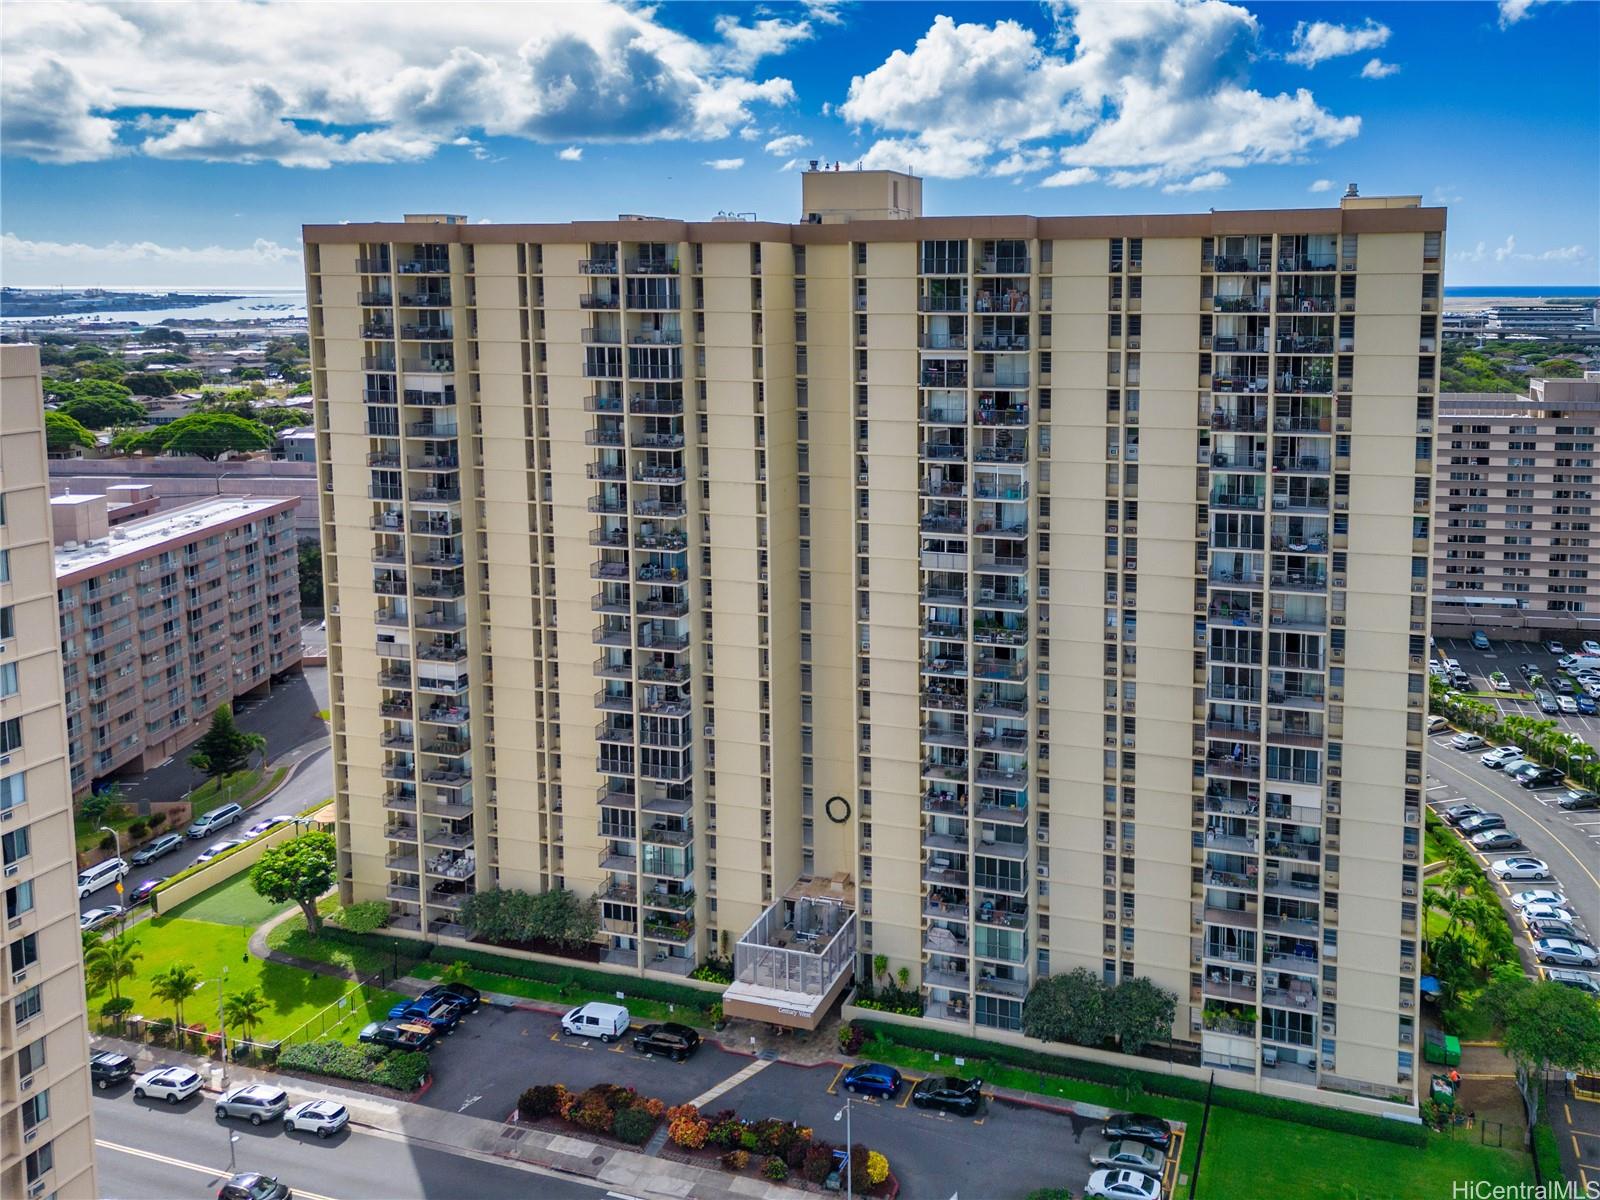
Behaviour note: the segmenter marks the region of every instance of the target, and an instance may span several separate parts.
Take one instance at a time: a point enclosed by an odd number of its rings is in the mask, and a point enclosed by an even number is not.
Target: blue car
[[[391,1008],[388,1015],[390,1020],[415,1022],[428,1025],[440,1034],[452,1031],[459,1022],[462,1010],[461,1005],[453,1001],[442,998],[402,1001]]]
[[[1485,651],[1490,649],[1490,641],[1485,631],[1478,630],[1473,632],[1471,639],[1474,648],[1481,651]]]
[[[1600,710],[1600,706],[1597,706],[1595,700],[1586,695],[1579,694],[1574,698],[1577,705],[1579,712],[1585,715],[1593,715]]]
[[[842,1082],[843,1088],[853,1093],[892,1098],[896,1096],[902,1084],[901,1072],[890,1066],[876,1063],[863,1063],[851,1068],[844,1076]]]

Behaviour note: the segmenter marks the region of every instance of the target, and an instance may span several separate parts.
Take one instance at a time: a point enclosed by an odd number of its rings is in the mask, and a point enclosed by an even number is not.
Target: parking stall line
[[[903,1080],[907,1085],[905,1096],[897,1103],[896,1107],[903,1109],[908,1105],[915,1087],[922,1081],[922,1077],[913,1078],[906,1075]]]
[[[826,1094],[833,1095],[838,1095],[838,1089],[843,1076],[849,1068],[845,1065],[841,1065],[826,1090]]]
[[[743,1083],[771,1065],[776,1059],[756,1059],[740,1070],[688,1102],[701,1109],[722,1095]]]

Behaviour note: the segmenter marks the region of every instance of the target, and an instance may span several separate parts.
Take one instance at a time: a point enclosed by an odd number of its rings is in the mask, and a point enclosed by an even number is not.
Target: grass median
[[[484,992],[494,992],[557,1005],[577,1006],[590,1001],[625,1004],[634,1022],[671,1021],[703,1026],[710,1022],[707,1009],[667,1003],[627,994],[630,978],[618,975],[616,988],[608,991],[589,989],[577,985],[549,982],[469,968],[461,981]],[[437,979],[449,963],[440,961],[420,962],[411,972],[419,979]],[[624,999],[618,1000],[618,991],[624,993]],[[716,998],[708,995],[708,1002]]]

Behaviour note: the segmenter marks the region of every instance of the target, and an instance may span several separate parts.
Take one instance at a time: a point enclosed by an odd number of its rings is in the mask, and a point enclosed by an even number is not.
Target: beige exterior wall
[[[400,427],[452,413],[459,426],[462,593],[447,639],[461,646],[458,705],[472,709],[471,792],[448,826],[478,850],[465,887],[565,885],[601,897],[607,963],[678,974],[719,953],[797,880],[848,877],[859,894],[859,976],[878,954],[920,986],[929,1018],[979,1033],[1016,1028],[1026,990],[1042,975],[1086,967],[1110,981],[1147,975],[1179,996],[1174,1034],[1195,1061],[1270,1091],[1414,1095],[1416,856],[1420,838],[1421,710],[1433,363],[1427,317],[1436,310],[1443,214],[1396,199],[1325,210],[1138,218],[920,218],[920,192],[890,173],[806,172],[803,225],[623,220],[562,226],[382,225],[307,229],[322,455],[342,838],[352,895],[390,897],[403,924],[450,939],[461,881],[410,866],[417,819],[430,840],[427,783],[406,756],[408,682],[425,668],[411,648],[370,655],[375,635],[415,648],[417,604],[367,590],[393,566],[422,578],[373,522],[415,520],[416,470],[381,480],[366,458],[412,450]],[[415,322],[450,320],[448,370],[414,376]],[[404,394],[444,380],[455,401],[426,409]],[[660,846],[693,850],[663,875]],[[429,312],[405,302],[419,288],[439,297]],[[362,411],[363,386],[395,395]],[[689,714],[651,721],[662,702]]]
[[[0,852],[4,865],[5,924],[0,943],[6,961],[0,977],[0,1195],[23,1197],[52,1193],[65,1198],[96,1197],[85,996],[77,921],[76,872],[54,578],[38,350],[32,345],[6,345],[0,348],[0,554],[0,757]]]

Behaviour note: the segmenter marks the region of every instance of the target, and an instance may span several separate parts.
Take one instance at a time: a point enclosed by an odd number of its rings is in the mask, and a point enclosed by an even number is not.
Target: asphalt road
[[[133,1100],[126,1084],[94,1098],[94,1119],[100,1196],[120,1200],[174,1200],[212,1197],[229,1172],[230,1132],[239,1138],[231,1147],[239,1171],[256,1170],[276,1175],[292,1189],[297,1200],[416,1200],[458,1197],[479,1200],[595,1200],[609,1189],[559,1175],[411,1142],[391,1134],[351,1129],[323,1142],[310,1135],[284,1133],[277,1122],[256,1128],[241,1122],[219,1123],[213,1116],[213,1098],[202,1094],[177,1105]]]
[[[701,1104],[708,1111],[731,1107],[747,1118],[780,1117],[811,1125],[820,1137],[841,1145],[845,1143],[845,1123],[833,1121],[845,1101],[837,1088],[838,1064],[809,1067],[773,1061],[731,1088],[729,1084],[753,1059],[706,1044],[684,1064],[638,1054],[627,1040],[614,1045],[560,1036],[556,1014],[486,1008],[469,1018],[433,1052],[435,1082],[420,1104],[498,1120],[513,1112],[519,1092],[532,1084],[560,1082],[575,1090],[601,1082],[621,1083],[672,1104],[698,1099],[717,1088],[727,1089]],[[900,1093],[901,1105],[862,1098],[853,1100],[851,1122],[854,1138],[886,1154],[908,1200],[944,1200],[953,1192],[992,1198],[1022,1196],[1037,1187],[1082,1186],[1089,1176],[1088,1144],[1096,1140],[1087,1123],[1030,1107],[991,1100],[976,1118],[964,1119],[918,1110],[908,1105],[909,1085]],[[1003,1178],[996,1178],[996,1163],[1005,1160]]]

